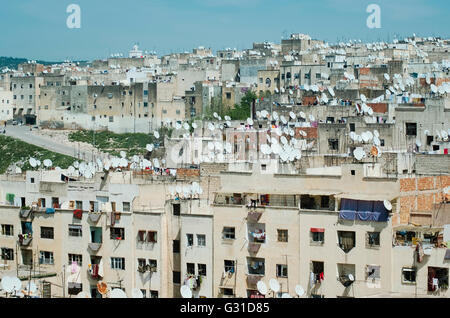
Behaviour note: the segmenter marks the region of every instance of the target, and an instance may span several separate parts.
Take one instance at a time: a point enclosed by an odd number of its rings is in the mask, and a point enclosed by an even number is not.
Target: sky
[[[156,51],[158,55],[177,52],[192,51],[193,47],[204,46],[215,50],[229,48],[251,48],[253,42],[268,41],[278,43],[292,33],[305,33],[316,39],[332,42],[360,39],[364,42],[375,41],[391,41],[396,36],[401,39],[414,33],[418,36],[433,36],[450,37],[450,0],[127,0],[15,0],[2,2],[0,9],[0,55],[50,61],[73,60],[90,60],[109,57],[112,53],[122,53],[126,56],[133,45],[138,43],[142,50]],[[81,10],[81,27],[69,29],[65,23],[70,14],[65,11],[70,4],[77,4]],[[369,4],[377,4],[380,8],[381,28],[368,28],[366,22],[370,14],[366,10]]]

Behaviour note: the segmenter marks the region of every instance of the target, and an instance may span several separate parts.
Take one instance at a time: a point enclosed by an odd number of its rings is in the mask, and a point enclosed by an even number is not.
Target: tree
[[[242,97],[241,102],[240,104],[236,104],[234,108],[229,110],[226,115],[230,116],[232,120],[244,120],[248,118],[251,114],[251,108],[254,101],[257,97],[255,93],[251,91],[247,91],[245,95]]]

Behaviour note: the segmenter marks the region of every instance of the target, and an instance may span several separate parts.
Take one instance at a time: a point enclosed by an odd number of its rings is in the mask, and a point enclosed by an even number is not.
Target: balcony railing
[[[98,243],[90,242],[92,243],[88,243],[90,244],[88,245],[91,250],[95,252],[96,252],[101,248],[102,244],[103,243]]]
[[[18,237],[18,239],[20,246],[29,246],[32,240],[32,235],[30,234],[19,234]]]
[[[259,250],[261,246],[261,243],[254,243],[250,242],[248,245],[248,249],[250,253],[252,253],[256,254]]]

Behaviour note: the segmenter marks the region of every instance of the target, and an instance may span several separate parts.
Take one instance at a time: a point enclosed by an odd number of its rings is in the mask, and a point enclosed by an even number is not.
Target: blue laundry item
[[[55,213],[55,209],[53,208],[46,208],[46,209],[45,213],[48,214]]]

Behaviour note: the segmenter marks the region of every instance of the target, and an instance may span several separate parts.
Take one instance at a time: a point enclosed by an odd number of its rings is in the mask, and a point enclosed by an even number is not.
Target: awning
[[[398,226],[393,226],[393,230],[396,231],[410,231],[428,233],[432,233],[439,232],[443,231],[443,227],[429,227],[423,226],[403,225],[396,225]]]
[[[320,232],[318,233],[322,233],[326,230],[323,228],[310,228],[310,231],[314,233]]]
[[[341,199],[343,198],[357,200],[381,201],[382,201],[386,200],[391,201],[397,198],[398,196],[392,193],[381,194],[379,193],[366,193],[368,194],[360,193],[341,193],[334,196],[337,198]]]

